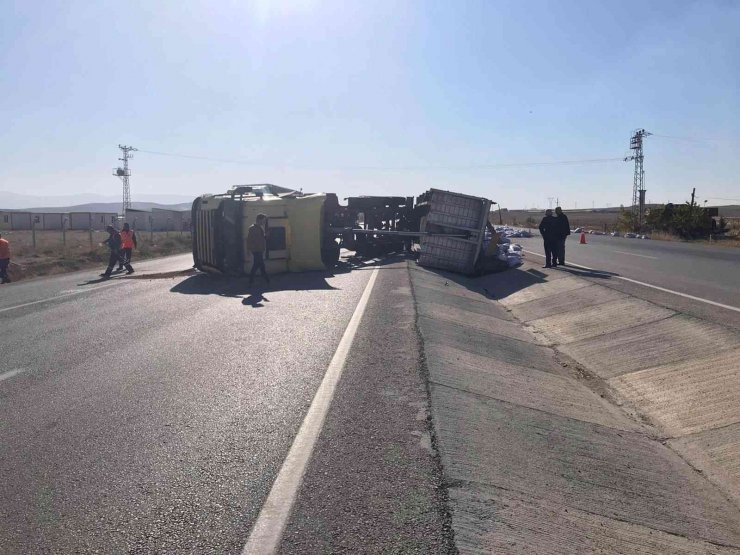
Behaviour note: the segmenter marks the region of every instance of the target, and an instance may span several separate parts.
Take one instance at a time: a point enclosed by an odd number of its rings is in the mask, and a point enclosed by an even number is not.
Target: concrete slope
[[[722,326],[686,316],[681,313],[667,319],[627,328],[608,335],[591,338],[561,346],[560,350],[579,361],[602,377],[607,378],[659,365],[712,355],[717,352],[729,349],[736,344],[737,334]],[[589,289],[608,292],[613,290],[595,286]]]
[[[677,362],[619,376],[608,380],[616,389],[657,422],[669,436],[683,436],[726,426],[740,422],[740,347],[713,355]]]
[[[562,272],[543,272],[530,266],[480,279],[455,278],[410,266],[429,380],[436,439],[448,485],[457,546],[462,553],[655,553],[740,553],[740,510],[720,480],[710,480],[679,455],[679,449],[658,440],[664,431],[631,419],[623,409],[608,401],[610,386],[592,370],[573,364],[573,359],[541,344],[539,333],[555,344],[604,340],[626,329],[675,318],[673,311],[623,295]],[[698,443],[683,443],[684,450],[704,453],[711,446],[714,455],[702,459],[718,475],[732,474],[736,470],[724,456],[729,435]],[[511,315],[529,319],[529,336],[510,333]],[[542,311],[535,305],[538,299],[548,304]],[[474,306],[477,313],[466,316],[465,312]],[[644,412],[646,420],[657,420]]]
[[[599,295],[604,300],[613,298],[617,291],[574,277],[563,278],[564,271],[545,271],[544,283],[560,284],[566,279],[579,279],[586,286],[559,293],[557,302],[550,297],[540,299],[541,304],[559,306],[562,312],[527,321],[532,330],[543,334],[561,352],[575,360],[590,372],[606,380],[608,385],[643,418],[655,424],[659,435],[675,439],[667,443],[740,505],[740,465],[736,462],[740,456],[740,334],[730,327],[688,316],[637,298],[629,297],[598,303]],[[511,311],[518,316],[528,316],[536,311],[532,302],[514,304]],[[588,290],[586,306],[580,303]],[[525,306],[529,312],[518,310]]]

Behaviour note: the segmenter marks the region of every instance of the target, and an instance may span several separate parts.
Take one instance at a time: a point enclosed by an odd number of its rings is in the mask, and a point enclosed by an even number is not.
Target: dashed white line
[[[87,289],[82,289],[78,291],[72,291],[60,294],[54,297],[47,298],[16,305],[10,307],[0,308],[0,313],[18,309],[42,303],[49,302],[80,294],[89,292],[115,285],[117,283],[110,283]]]
[[[274,483],[243,550],[241,555],[266,555],[275,553],[278,547],[293,506],[307,466],[312,454],[345,364],[351,346],[364,313],[379,271],[376,267],[372,273],[358,304],[344,333],[291,447]]]
[[[645,255],[638,254],[624,251],[613,250],[612,252],[623,254],[627,255],[640,257],[650,259],[658,260],[659,258],[657,257]]]
[[[672,290],[651,284],[643,282],[622,276],[616,275],[612,275],[613,278],[651,288],[693,300],[701,302],[736,312],[740,312],[740,308],[733,306],[720,303],[711,300],[698,297],[688,294]],[[599,270],[589,267],[569,262],[567,266],[572,266],[591,271],[599,272]],[[526,250],[524,252],[544,258],[542,254]]]
[[[0,374],[0,381],[10,378],[28,370],[28,368],[18,368],[20,369],[16,369]]]

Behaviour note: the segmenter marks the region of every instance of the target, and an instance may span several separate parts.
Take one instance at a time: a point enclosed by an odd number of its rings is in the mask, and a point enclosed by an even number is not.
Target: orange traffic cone
[[[585,234],[586,233],[582,232],[580,238],[580,244],[587,244]]]

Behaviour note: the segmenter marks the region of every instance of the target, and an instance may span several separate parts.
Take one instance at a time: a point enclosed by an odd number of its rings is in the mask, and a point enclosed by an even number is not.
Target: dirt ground
[[[35,244],[32,231],[2,231],[2,236],[10,242],[11,256],[10,277],[15,281],[39,276],[59,274],[98,266],[103,270],[108,260],[108,248],[99,245],[108,237],[106,232],[69,231],[63,236],[61,231],[36,231]],[[134,252],[134,261],[187,252],[191,250],[191,238],[189,232],[145,232],[137,234],[138,247]]]

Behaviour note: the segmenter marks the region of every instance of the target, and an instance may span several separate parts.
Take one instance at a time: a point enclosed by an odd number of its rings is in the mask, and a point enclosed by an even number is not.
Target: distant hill
[[[50,196],[37,196],[0,191],[0,209],[21,210],[41,210],[49,212],[77,211],[79,206],[110,205],[104,211],[109,211],[110,206],[117,206],[113,211],[120,211],[121,201],[119,196],[108,196],[85,193],[81,194]],[[196,195],[144,194],[136,194],[132,205],[139,205],[143,208],[150,207],[150,205],[163,206],[191,204]],[[87,211],[90,209],[86,208],[78,211]]]

